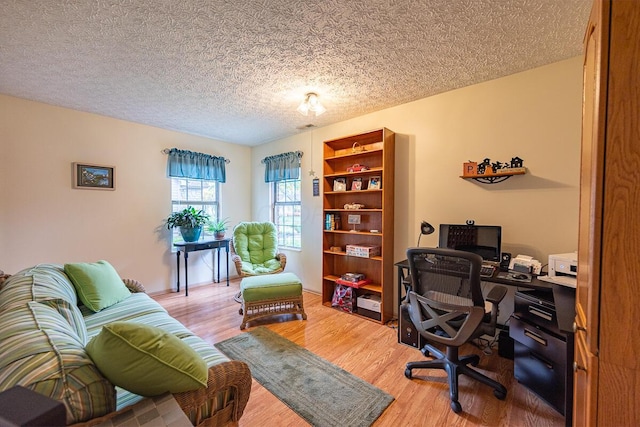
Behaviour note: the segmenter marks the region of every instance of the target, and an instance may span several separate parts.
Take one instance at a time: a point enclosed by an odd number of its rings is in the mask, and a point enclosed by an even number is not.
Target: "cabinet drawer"
[[[565,339],[560,338],[552,334],[536,325],[521,319],[516,318],[512,318],[509,329],[511,338],[526,346],[542,356],[546,359],[554,362],[563,364],[566,367],[567,344]]]
[[[514,344],[514,375],[518,382],[522,384],[535,393],[563,415],[567,415],[567,403],[565,399],[566,393],[566,365],[556,362],[533,350],[520,342],[516,341]]]
[[[514,316],[527,321],[534,323],[555,334],[562,334],[558,326],[555,306],[553,300],[553,294],[533,291],[521,291],[515,293],[514,302],[515,309]]]

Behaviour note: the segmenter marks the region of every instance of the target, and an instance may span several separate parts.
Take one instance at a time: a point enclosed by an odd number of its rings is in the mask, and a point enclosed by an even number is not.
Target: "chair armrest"
[[[132,279],[122,279],[124,283],[131,293],[146,293],[146,290],[142,283],[136,280]]]
[[[242,277],[244,274],[242,271],[242,260],[238,254],[232,253],[231,255],[231,259],[235,266],[238,275]]]
[[[506,287],[500,286],[494,286],[488,294],[486,298],[485,299],[490,302],[494,304],[499,304],[507,293],[507,291]]]
[[[208,414],[202,411],[213,410],[221,392],[225,392],[231,406],[230,421],[238,421],[242,415],[248,401],[251,389],[252,379],[248,365],[240,361],[231,360],[231,361],[218,364],[209,368],[207,387],[180,393],[172,394],[177,402],[195,426],[227,425],[229,420],[220,419],[213,422],[209,418],[216,418],[216,413]]]
[[[287,258],[286,254],[282,253],[277,253],[276,255],[276,259],[279,260],[281,267],[284,270],[286,263]]]

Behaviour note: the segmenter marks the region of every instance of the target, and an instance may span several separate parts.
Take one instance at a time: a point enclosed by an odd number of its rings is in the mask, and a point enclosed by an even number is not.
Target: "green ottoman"
[[[241,282],[240,287],[242,295],[242,306],[238,312],[244,316],[239,329],[244,329],[247,323],[252,320],[263,317],[279,314],[301,314],[304,321],[308,318],[304,311],[302,293],[302,285],[298,277],[292,273],[280,273],[246,277]]]

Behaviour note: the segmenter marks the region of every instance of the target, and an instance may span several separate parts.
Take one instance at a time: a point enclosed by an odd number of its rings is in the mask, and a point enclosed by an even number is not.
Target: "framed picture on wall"
[[[115,190],[115,166],[108,166],[73,162],[73,188],[80,189],[111,190]]]

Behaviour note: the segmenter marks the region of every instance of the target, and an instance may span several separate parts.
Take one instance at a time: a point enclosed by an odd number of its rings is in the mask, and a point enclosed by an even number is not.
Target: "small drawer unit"
[[[570,364],[573,359],[573,336],[560,330],[557,323],[556,308],[554,304],[552,292],[542,291],[517,291],[514,299],[515,309],[510,322],[509,334],[514,340],[514,375],[518,382],[535,393],[566,417],[568,424],[571,419],[573,392],[573,376]]]
[[[567,365],[566,355],[567,347],[566,341],[547,332],[530,323],[513,318],[511,322],[510,329],[510,335],[514,340],[514,376],[519,382],[534,392],[561,413],[565,416],[565,401]]]
[[[552,292],[546,291],[532,291],[519,291],[515,293],[514,302],[514,317],[528,321],[547,330],[548,331],[555,334],[561,334],[557,321],[556,311]]]

